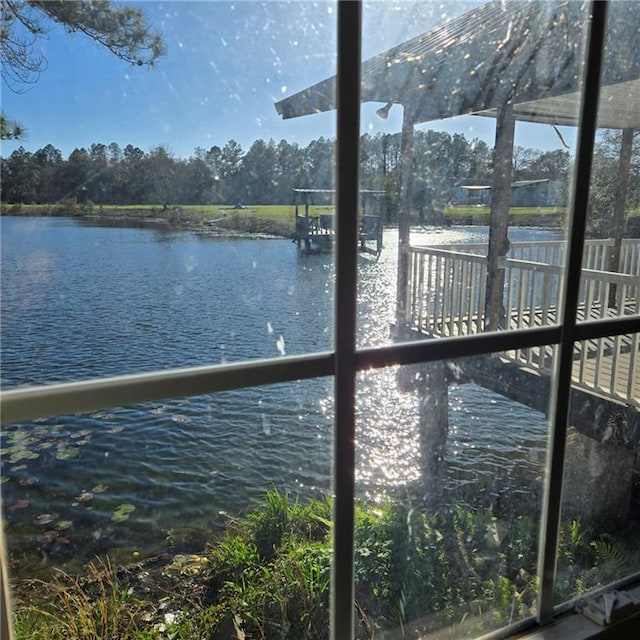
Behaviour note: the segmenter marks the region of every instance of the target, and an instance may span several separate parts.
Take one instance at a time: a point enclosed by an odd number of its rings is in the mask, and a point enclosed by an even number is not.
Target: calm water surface
[[[96,227],[61,218],[2,218],[2,388],[319,351],[331,349],[334,273],[331,256],[300,256],[288,240],[221,239],[174,231]],[[321,379],[113,409],[2,427],[2,510],[13,571],[29,576],[43,566],[72,566],[105,551],[130,559],[132,553],[151,554],[167,548],[167,543],[201,546],[202,540],[274,487],[302,495],[320,495],[329,492],[331,463],[332,379]],[[547,425],[542,415],[473,385],[453,385],[450,390],[447,492],[456,500],[487,505],[504,494],[537,495],[537,481],[542,473]],[[402,495],[418,482],[417,397],[397,390],[395,370],[365,372],[358,379],[358,491],[370,499]],[[387,344],[394,311],[396,232],[388,231],[380,260],[359,259],[358,341],[362,345]],[[486,241],[487,228],[464,227],[444,230],[428,229],[415,233],[411,240],[434,244]],[[511,241],[558,238],[556,232],[512,229]]]

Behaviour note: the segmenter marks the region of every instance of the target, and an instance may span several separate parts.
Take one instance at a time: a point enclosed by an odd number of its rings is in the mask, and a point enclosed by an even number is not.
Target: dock
[[[412,246],[410,250],[406,324],[421,337],[436,338],[474,334],[484,331],[487,323],[485,308],[487,272],[487,246],[483,244],[457,244],[446,246]],[[512,244],[500,267],[504,276],[503,306],[498,330],[550,326],[559,323],[559,305],[563,282],[566,247],[564,242],[521,242]],[[585,395],[629,409],[637,418],[640,411],[640,322],[637,333],[578,342],[574,351],[572,389],[586,401]],[[578,312],[578,322],[640,314],[640,239],[624,239],[621,246],[619,263],[614,271],[610,262],[614,240],[588,240],[585,244]],[[502,352],[489,358],[512,372],[510,376],[527,377],[539,384],[547,387],[555,367],[557,347],[548,345]],[[522,392],[514,393],[515,386],[504,380],[493,384],[494,390],[523,402]],[[534,391],[527,404],[534,405],[538,391]]]
[[[325,189],[294,189],[295,199],[295,229],[292,239],[297,245],[300,253],[324,253],[332,251],[335,242],[336,218],[334,213],[312,213],[312,208],[314,201],[331,199],[336,191]],[[375,205],[376,199],[385,195],[384,191],[361,190],[361,210],[358,214],[359,225],[358,242],[359,251],[377,256],[381,253],[383,246],[383,233],[382,216],[378,213],[365,213],[371,205]]]

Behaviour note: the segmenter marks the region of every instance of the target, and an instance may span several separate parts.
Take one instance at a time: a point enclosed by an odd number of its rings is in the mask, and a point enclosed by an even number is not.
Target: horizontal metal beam
[[[334,354],[330,352],[319,353],[265,360],[251,360],[247,362],[163,371],[7,390],[0,394],[2,422],[7,423],[151,401],[157,401],[173,397],[190,396],[334,375]],[[559,343],[560,327],[555,325],[522,330],[496,332],[448,338],[420,339],[416,331],[417,340],[378,347],[359,349],[355,354],[357,370],[451,359]],[[577,340],[589,340],[610,336],[637,333],[640,325],[640,315],[577,323],[575,332]]]
[[[334,355],[330,353],[319,353],[302,356],[292,356],[275,359],[246,361],[238,364],[216,365],[182,369],[177,369],[83,381],[15,389],[3,392],[0,396],[0,404],[3,423],[74,413],[184,396],[192,396],[210,393],[334,375]]]
[[[392,347],[363,349],[356,351],[356,365],[359,370],[397,365],[414,364],[489,354],[518,348],[519,349],[535,346],[558,343],[560,338],[560,326],[550,326],[526,330],[493,332],[450,338],[430,338],[397,344]]]

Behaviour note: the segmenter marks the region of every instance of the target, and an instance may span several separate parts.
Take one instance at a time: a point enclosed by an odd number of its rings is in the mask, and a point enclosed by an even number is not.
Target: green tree
[[[273,139],[266,143],[261,139],[257,139],[251,146],[242,161],[242,184],[241,201],[248,202],[270,204],[274,202],[278,183],[277,168],[277,155]]]
[[[36,196],[36,187],[39,177],[39,168],[37,163],[34,158],[33,154],[27,151],[21,146],[11,154],[9,158],[3,162],[2,175],[2,199],[4,202],[17,203],[31,203],[35,202]]]
[[[322,137],[311,141],[304,150],[305,185],[300,185],[305,188],[326,189],[332,189],[334,185],[335,153],[335,141]]]
[[[520,146],[514,146],[513,153],[513,181],[521,180],[536,179],[531,177],[531,167],[539,158],[541,153],[537,150]]]
[[[0,112],[0,139],[4,140],[19,139],[24,137],[25,133],[24,127],[20,124],[10,119],[2,112]]]
[[[138,147],[128,144],[123,151],[123,159],[120,166],[119,181],[119,189],[121,194],[121,203],[140,203],[145,202],[146,186],[144,176],[145,153]]]
[[[101,143],[92,143],[89,148],[89,155],[90,171],[86,185],[89,199],[95,203],[104,204],[105,197],[111,186],[112,178],[107,155],[107,146]]]
[[[0,47],[1,77],[7,87],[17,93],[25,91],[29,85],[35,83],[46,66],[46,59],[39,44],[40,39],[46,37],[53,23],[61,24],[69,33],[81,32],[102,45],[123,61],[140,66],[153,66],[158,57],[165,53],[165,46],[162,36],[149,28],[140,9],[124,5],[114,5],[108,0],[3,0],[0,6]],[[0,133],[2,140],[22,137],[25,129],[2,114]]]
[[[241,145],[232,139],[221,149],[220,160],[220,172],[219,176],[220,186],[223,201],[236,203],[241,201],[242,193],[242,182],[240,172],[244,152]]]
[[[91,163],[89,155],[86,149],[82,148],[76,148],[70,154],[62,172],[61,181],[62,199],[66,200],[83,202],[88,199],[87,188],[87,183],[90,177],[91,171]]]
[[[21,147],[12,153],[10,157],[2,160],[2,202],[13,203],[49,203],[58,201],[61,197],[61,175],[65,164],[60,151],[49,144],[32,154]]]
[[[143,175],[145,176],[148,189],[146,195],[146,199],[149,204],[161,204],[165,207],[171,204],[176,204],[178,197],[177,173],[176,168],[177,164],[173,155],[166,147],[159,145],[154,148],[146,155],[144,164],[145,168]]]
[[[213,199],[214,195],[213,190],[215,185],[215,181],[211,171],[206,162],[200,157],[195,156],[178,163],[177,168],[179,178],[178,182],[179,192],[178,200],[180,204],[208,204]]]
[[[595,236],[610,237],[614,235],[614,209],[618,184],[620,179],[619,166],[622,138],[622,130],[604,130],[594,150],[593,163],[589,199],[588,232]],[[638,209],[640,205],[640,132],[636,130],[633,134],[629,172],[629,179],[625,195],[625,208],[627,212]]]
[[[469,174],[467,178],[468,184],[490,184],[492,173],[492,150],[487,143],[475,137],[471,142],[469,146],[470,160]]]
[[[51,203],[56,202],[61,199],[62,194],[60,190],[60,172],[63,165],[63,160],[61,152],[50,144],[35,152],[33,158],[38,167],[38,174],[39,178],[36,189],[36,200],[40,203]]]

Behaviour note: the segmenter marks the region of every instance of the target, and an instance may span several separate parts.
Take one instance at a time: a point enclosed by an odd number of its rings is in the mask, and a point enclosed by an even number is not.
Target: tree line
[[[160,145],[146,152],[130,143],[123,148],[115,142],[109,144],[95,143],[88,148],[75,148],[65,160],[60,151],[50,144],[34,152],[19,148],[6,158],[1,158],[2,203],[41,203],[88,202],[105,205],[142,204],[161,205],[248,204],[283,204],[291,202],[294,188],[332,189],[334,182],[335,140],[321,137],[303,146],[283,140],[256,140],[246,152],[232,139],[223,146],[197,147],[189,158],[178,158],[167,148]],[[427,216],[442,209],[451,198],[455,186],[461,184],[490,184],[492,172],[492,149],[480,139],[467,140],[464,135],[418,130],[414,134],[413,176],[413,207],[418,215]],[[361,188],[384,191],[391,203],[399,197],[401,160],[400,134],[364,134],[361,139]],[[569,152],[563,151],[541,152],[516,146],[514,153],[514,180],[537,179],[567,180],[570,164]]]

